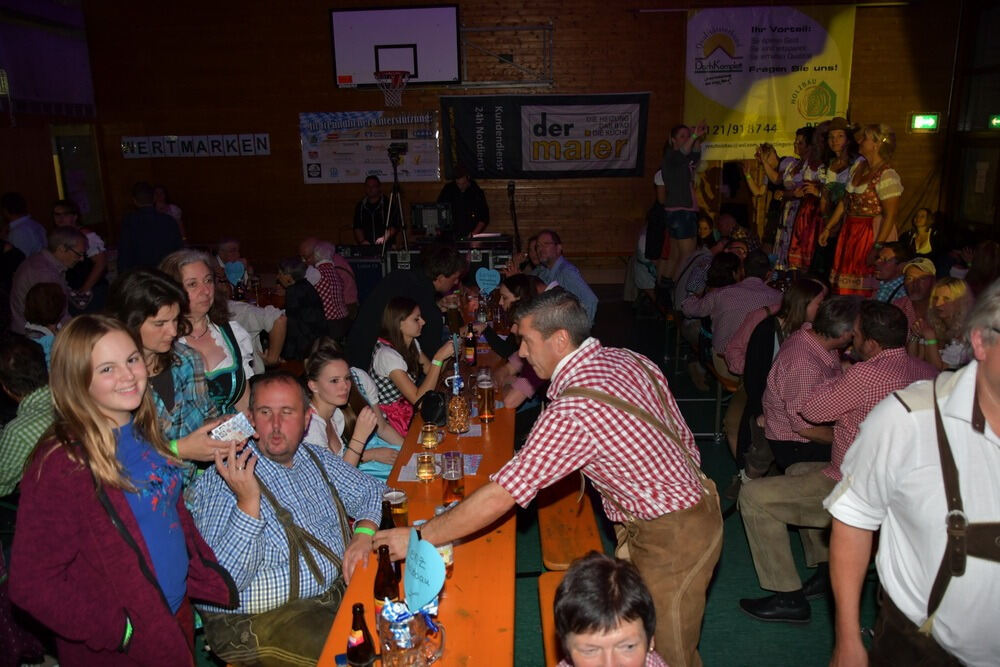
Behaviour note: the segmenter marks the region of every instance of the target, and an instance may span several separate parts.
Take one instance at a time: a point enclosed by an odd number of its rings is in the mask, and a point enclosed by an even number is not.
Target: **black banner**
[[[625,176],[642,176],[649,96],[648,92],[598,95],[482,96],[446,96],[441,98],[445,176],[450,179],[457,164],[463,164],[474,178],[497,178],[538,179]]]

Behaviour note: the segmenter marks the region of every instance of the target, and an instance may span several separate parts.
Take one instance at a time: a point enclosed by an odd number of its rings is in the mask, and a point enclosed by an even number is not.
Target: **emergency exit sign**
[[[992,130],[1000,130],[1000,114],[995,115],[990,115],[988,123],[988,128]]]
[[[931,133],[939,131],[940,113],[914,113],[911,116],[910,130],[914,132],[923,132]]]

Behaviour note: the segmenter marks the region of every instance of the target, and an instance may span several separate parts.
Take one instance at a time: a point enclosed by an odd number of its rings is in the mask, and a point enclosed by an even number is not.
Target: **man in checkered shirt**
[[[313,664],[318,659],[355,566],[366,560],[372,549],[372,536],[379,523],[385,485],[344,462],[326,448],[301,442],[309,416],[309,401],[300,383],[287,372],[274,372],[255,377],[250,396],[250,418],[259,436],[238,452],[232,443],[227,454],[217,453],[214,469],[207,470],[190,490],[189,499],[198,529],[235,582],[240,594],[240,607],[230,610],[201,606],[208,644],[217,655],[232,664],[275,664],[275,660],[288,660],[280,664]]]
[[[486,484],[453,509],[422,526],[422,538],[439,545],[476,532],[506,514],[515,504],[526,507],[540,490],[580,469],[602,493],[606,514],[616,525],[619,545],[615,555],[633,560],[653,594],[657,619],[655,650],[672,666],[702,664],[697,649],[707,587],[721,550],[722,521],[714,485],[699,475],[700,454],[658,367],[652,361],[623,349],[605,348],[590,335],[589,316],[573,295],[559,288],[543,293],[516,312],[518,332],[522,339],[520,352],[541,378],[550,378],[549,405],[533,427],[526,445]],[[577,389],[596,390],[646,411],[661,427],[591,396],[568,395]],[[404,557],[410,533],[406,528],[378,532],[375,545],[388,544],[394,558]]]
[[[789,467],[785,475],[751,480],[740,490],[739,503],[754,564],[761,587],[776,594],[756,599],[741,599],[739,605],[745,613],[760,620],[800,623],[809,621],[812,612],[806,597],[822,597],[828,585],[825,566],[829,559],[828,543],[815,539],[810,546],[810,564],[823,564],[818,573],[803,587],[795,566],[787,530],[788,525],[823,530],[831,524],[831,517],[823,507],[823,501],[841,478],[840,465],[858,433],[859,425],[876,404],[889,394],[914,382],[935,377],[937,371],[932,366],[907,355],[904,346],[907,334],[906,316],[897,306],[866,300],[861,306],[853,338],[854,352],[863,360],[847,370],[843,376],[820,385],[803,404],[799,414],[811,424],[834,423],[831,462],[803,462]]]

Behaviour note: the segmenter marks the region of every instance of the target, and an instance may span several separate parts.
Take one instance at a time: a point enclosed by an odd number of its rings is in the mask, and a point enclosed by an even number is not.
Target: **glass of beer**
[[[436,448],[441,439],[441,435],[438,427],[434,424],[424,424],[421,429],[420,436],[420,443],[423,449],[428,450],[432,450]]]
[[[417,465],[416,474],[418,479],[425,482],[432,481],[437,475],[437,467],[435,461],[435,457],[433,453],[428,451],[417,454]]]
[[[408,499],[404,491],[394,489],[390,489],[384,493],[383,499],[390,504],[391,512],[394,526],[398,528],[409,526],[408,511]]]
[[[442,454],[442,467],[443,493],[442,504],[446,505],[452,502],[464,499],[464,460],[461,451],[449,451]]]
[[[479,419],[483,423],[489,423],[493,421],[495,417],[495,390],[493,382],[491,378],[488,377],[479,379],[476,388],[476,395]]]

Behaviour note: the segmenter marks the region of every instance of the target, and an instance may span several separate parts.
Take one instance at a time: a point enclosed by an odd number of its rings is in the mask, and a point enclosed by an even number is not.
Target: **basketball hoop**
[[[384,105],[387,107],[398,107],[402,106],[402,93],[405,88],[410,76],[409,71],[391,70],[378,71],[373,73],[378,86],[384,95]]]

